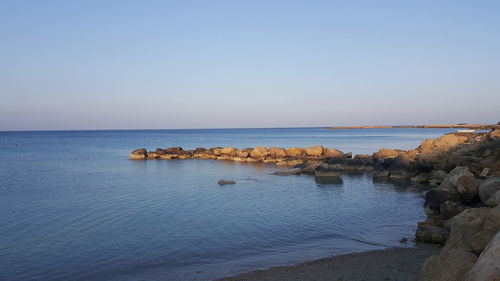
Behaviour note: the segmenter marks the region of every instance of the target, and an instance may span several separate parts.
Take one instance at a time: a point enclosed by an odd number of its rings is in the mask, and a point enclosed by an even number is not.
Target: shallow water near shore
[[[382,147],[408,149],[416,147],[423,139],[436,137],[454,130],[436,129],[325,130],[320,128],[291,128],[285,129],[172,130],[118,131],[0,132],[0,265],[0,280],[206,280],[266,267],[291,264],[327,256],[403,245],[397,242],[402,236],[412,237],[417,221],[424,219],[421,199],[417,189],[385,182],[373,182],[369,174],[343,176],[343,183],[318,182],[311,176],[271,176],[277,168],[273,165],[210,160],[169,160],[131,161],[127,159],[131,150],[142,147],[152,150],[158,147],[181,146],[187,148],[221,146],[250,147],[258,145],[287,147],[319,144],[353,153],[371,153]],[[216,181],[224,178],[237,181],[235,185],[219,186]]]

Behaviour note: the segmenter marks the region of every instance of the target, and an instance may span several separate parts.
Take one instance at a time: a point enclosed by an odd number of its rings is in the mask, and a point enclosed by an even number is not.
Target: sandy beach
[[[392,281],[404,281],[417,280],[418,273],[424,260],[430,256],[438,253],[440,248],[436,246],[425,244],[419,244],[414,248],[395,248],[337,256],[315,260],[293,266],[277,267],[264,270],[258,270],[227,278],[218,279],[218,281],[290,281],[294,280],[307,281],[319,281],[334,280],[339,281],[343,280],[347,281],[373,281],[377,280]]]

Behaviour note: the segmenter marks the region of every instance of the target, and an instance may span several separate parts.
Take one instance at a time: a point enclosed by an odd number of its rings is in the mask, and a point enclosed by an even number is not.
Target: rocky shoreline
[[[477,280],[500,280],[500,129],[495,129],[490,132],[478,133],[454,133],[446,134],[437,139],[424,140],[418,148],[406,151],[384,148],[371,155],[356,155],[321,146],[314,146],[303,148],[268,148],[261,146],[253,148],[238,149],[231,147],[197,148],[193,150],[185,150],[180,147],[173,147],[149,152],[144,148],[133,151],[129,158],[135,160],[166,159],[211,159],[250,162],[260,161],[288,167],[276,174],[311,174],[319,178],[341,180],[341,174],[345,172],[371,172],[374,179],[402,180],[420,184],[428,184],[430,188],[425,195],[424,209],[428,219],[419,223],[415,236],[418,241],[443,245],[439,254],[431,257],[424,262],[420,275],[420,280],[427,281],[439,280],[443,281],[460,280],[470,281]]]

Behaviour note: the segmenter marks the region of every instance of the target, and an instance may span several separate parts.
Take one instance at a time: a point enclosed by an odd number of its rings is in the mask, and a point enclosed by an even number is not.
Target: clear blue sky
[[[371,124],[480,123],[500,122],[500,1],[169,1],[42,1],[0,1],[0,130],[190,128],[312,126]]]

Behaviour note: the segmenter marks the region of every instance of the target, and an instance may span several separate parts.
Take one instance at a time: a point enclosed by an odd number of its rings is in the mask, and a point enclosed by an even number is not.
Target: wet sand
[[[265,270],[258,270],[227,278],[218,279],[218,281],[294,281],[327,281],[345,281],[402,281],[417,280],[419,271],[424,260],[430,256],[438,253],[440,248],[432,245],[421,244],[414,248],[396,248],[337,256],[315,260],[292,266],[280,267],[276,267]]]

